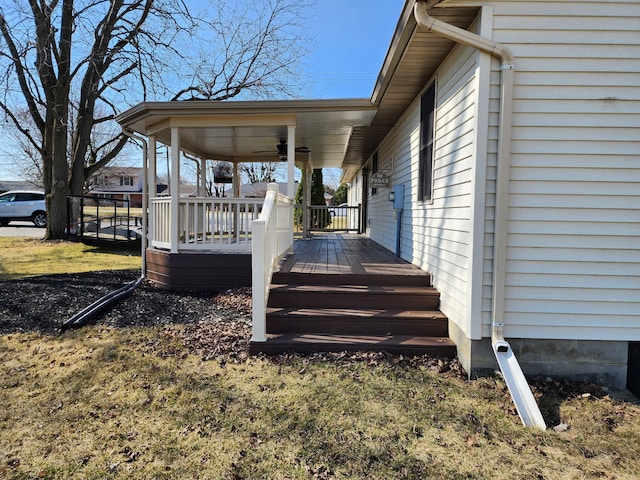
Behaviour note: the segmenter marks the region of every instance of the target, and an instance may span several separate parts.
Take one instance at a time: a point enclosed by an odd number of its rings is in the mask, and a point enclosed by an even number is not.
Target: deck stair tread
[[[252,344],[252,352],[275,353],[294,351],[304,353],[320,351],[327,351],[331,352],[364,350],[371,351],[386,351],[390,353],[400,353],[410,355],[417,355],[426,354],[451,357],[455,357],[456,351],[456,345],[449,338],[402,335],[341,335],[319,334],[291,334],[268,335],[268,341],[262,344]]]
[[[434,295],[439,296],[439,292],[435,288],[431,287],[403,286],[390,285],[386,286],[374,285],[293,285],[271,284],[271,293],[278,293],[283,291],[290,292],[316,293],[325,295],[331,293],[348,294],[350,295],[359,293],[377,295],[394,295],[404,293],[426,295]]]
[[[419,274],[413,273],[400,275],[380,273],[374,274],[334,274],[310,273],[278,272],[273,275],[272,284],[327,285],[382,285],[431,286],[431,275],[424,273]]]
[[[448,326],[447,317],[438,311],[396,310],[353,308],[322,308],[268,307],[267,312],[267,333],[279,334],[296,332],[311,333],[374,335],[397,334],[408,334],[422,336],[448,336]]]
[[[267,314],[271,316],[286,315],[291,315],[301,317],[315,317],[322,316],[327,317],[350,318],[357,320],[369,321],[370,319],[381,318],[412,319],[436,319],[445,320],[448,318],[439,311],[388,309],[342,308],[282,307],[267,307]]]
[[[345,235],[334,235],[297,242],[294,247],[295,252],[280,264],[280,270],[272,276],[266,315],[267,342],[251,342],[251,352],[272,354],[294,351],[305,353],[323,351],[348,351],[369,350],[411,355],[425,354],[450,357],[456,356],[456,346],[449,337],[447,317],[440,311],[440,294],[431,284],[431,276],[365,238]]]
[[[292,307],[325,308],[329,309],[344,308],[369,310],[370,309],[400,309],[423,310],[435,310],[439,308],[439,293],[434,287],[363,285],[272,285],[269,300],[269,307]]]

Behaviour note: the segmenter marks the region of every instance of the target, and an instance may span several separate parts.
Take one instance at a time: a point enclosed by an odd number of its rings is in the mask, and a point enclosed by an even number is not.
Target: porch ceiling
[[[281,138],[287,139],[287,125],[296,125],[296,147],[308,147],[314,168],[341,167],[347,144],[353,128],[369,125],[375,112],[375,106],[367,99],[345,99],[341,100],[301,100],[217,102],[206,101],[142,103],[118,116],[117,120],[124,126],[143,135],[155,135],[159,142],[170,145],[171,127],[180,127],[180,141],[182,149],[198,156],[210,159],[236,161],[278,161],[277,146]],[[308,157],[298,154],[302,158]]]

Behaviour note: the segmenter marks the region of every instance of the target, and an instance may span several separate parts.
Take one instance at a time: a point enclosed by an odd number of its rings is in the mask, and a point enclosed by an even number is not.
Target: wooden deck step
[[[399,334],[438,337],[448,337],[448,324],[447,317],[439,311],[424,311],[379,309],[317,308],[297,308],[269,307],[267,311],[267,333],[272,334],[295,333],[302,332],[309,333],[377,335]]]
[[[301,353],[309,353],[321,351],[328,352],[355,351],[384,351],[395,354],[412,355],[428,355],[452,358],[456,357],[456,345],[448,338],[439,338],[403,335],[340,335],[318,334],[285,334],[281,335],[269,335],[268,341],[263,343],[252,343],[250,347],[251,354],[263,353],[268,354],[276,354],[294,351]]]
[[[391,309],[428,310],[439,310],[439,293],[436,289],[429,287],[384,286],[372,285],[272,285],[269,300],[269,307],[307,307],[340,308]]]
[[[456,354],[456,346],[448,337],[448,319],[441,313],[439,292],[431,286],[431,276],[365,237],[345,234],[331,234],[305,239],[294,244],[294,252],[280,263],[278,272],[273,275],[270,288],[266,320],[267,342],[252,342],[250,349],[252,353],[278,354],[293,351],[302,353],[352,351],[386,351],[394,354],[439,356],[453,358]]]
[[[430,275],[426,273],[416,274],[412,273],[403,275],[378,273],[376,274],[323,274],[284,272],[277,272],[273,274],[272,284],[306,285],[367,285],[372,286],[376,285],[381,286],[406,286],[427,287],[431,287],[431,279]]]

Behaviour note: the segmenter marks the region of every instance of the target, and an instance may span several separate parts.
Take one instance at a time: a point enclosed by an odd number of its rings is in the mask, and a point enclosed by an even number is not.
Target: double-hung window
[[[420,135],[419,170],[419,186],[418,199],[421,201],[427,201],[432,199],[433,172],[434,137],[435,105],[435,84],[432,84],[424,93],[421,98]]]
[[[133,178],[131,177],[120,177],[120,186],[133,186]]]

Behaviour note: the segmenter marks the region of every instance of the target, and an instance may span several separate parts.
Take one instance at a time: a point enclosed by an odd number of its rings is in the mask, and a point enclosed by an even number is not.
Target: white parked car
[[[333,207],[329,209],[330,213],[332,216],[341,217],[347,216],[348,208],[348,203],[342,203],[335,207]]]
[[[44,228],[47,224],[47,218],[44,193],[36,191],[21,191],[15,190],[4,193],[0,195],[0,226],[5,226],[12,221],[22,221],[20,220],[32,221],[36,227]]]

